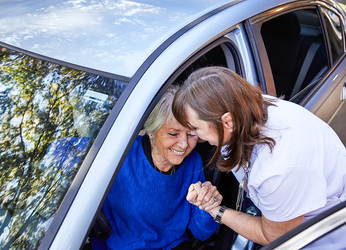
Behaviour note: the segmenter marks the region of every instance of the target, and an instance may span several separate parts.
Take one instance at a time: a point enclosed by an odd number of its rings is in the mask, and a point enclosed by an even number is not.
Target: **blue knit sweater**
[[[113,233],[106,242],[108,249],[170,249],[175,247],[183,241],[188,240],[188,236],[185,232],[188,227],[193,235],[200,240],[205,240],[215,232],[217,225],[208,213],[188,203],[186,199],[187,191],[190,185],[199,181],[204,182],[205,180],[201,158],[196,152],[192,151],[177,171],[171,175],[165,175],[155,170],[150,164],[146,157],[141,144],[141,136],[139,136],[132,147],[109,193],[102,209],[112,225]],[[92,249],[101,249],[101,245],[94,241]]]

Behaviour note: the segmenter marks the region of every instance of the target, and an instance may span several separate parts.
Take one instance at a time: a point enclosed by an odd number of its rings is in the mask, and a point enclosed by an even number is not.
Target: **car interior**
[[[275,18],[263,23],[261,29],[261,33],[265,46],[273,75],[277,96],[283,96],[287,100],[291,99],[299,92],[310,84],[315,77],[321,75],[327,64],[327,54],[321,26],[316,10],[302,10],[294,12],[288,13]]]

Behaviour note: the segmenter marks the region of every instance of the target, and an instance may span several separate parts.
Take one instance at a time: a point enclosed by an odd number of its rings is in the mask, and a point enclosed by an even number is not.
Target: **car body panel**
[[[346,66],[346,62],[342,61],[336,68],[335,71],[328,75],[320,89],[318,89],[314,95],[304,106],[330,125],[335,131],[339,136],[344,145],[346,145],[346,136],[345,127],[341,125],[344,124],[346,119],[345,112],[346,114],[346,109],[345,100],[342,100],[342,94],[345,82],[346,82],[346,71],[344,70]]]
[[[265,93],[273,94],[271,72],[265,68],[269,63],[255,66],[257,56],[265,56],[265,52],[248,32],[247,20],[250,19],[250,25],[292,8],[300,8],[301,4],[320,4],[325,5],[323,1],[295,1],[281,0],[263,1],[257,5],[257,0],[211,1],[181,1],[120,1],[116,3],[104,2],[104,6],[81,1],[69,1],[67,5],[82,10],[73,16],[72,8],[68,9],[66,16],[57,17],[52,14],[55,7],[61,5],[61,0],[36,1],[27,6],[29,10],[22,8],[17,9],[16,6],[23,6],[24,1],[19,0],[14,3],[10,1],[0,1],[0,41],[20,48],[23,52],[30,51],[33,55],[89,70],[104,72],[115,79],[122,77],[130,82],[116,104],[82,165],[43,240],[40,249],[78,249],[82,247],[112,184],[131,146],[147,117],[162,94],[177,75],[196,59],[196,55],[220,39],[230,40],[236,46],[241,57],[244,76],[252,85],[260,85]],[[345,101],[341,101],[341,89],[346,79],[342,69],[346,67],[346,62],[342,60],[328,76],[320,82],[320,86],[303,105],[334,126],[340,135],[346,135],[342,128],[345,121]],[[102,19],[99,15],[105,6],[107,15],[111,15],[111,9],[122,8],[128,12],[119,13],[118,19],[129,23],[128,30],[115,31],[116,24],[109,18]],[[76,31],[81,32],[81,36],[75,37],[71,35],[68,21],[81,17],[77,25],[81,25]],[[63,32],[49,32],[45,29],[54,27],[59,20],[64,22],[59,26]],[[9,22],[7,18],[15,18],[15,26],[7,30]],[[24,25],[23,18],[31,25],[29,31],[22,31]],[[145,16],[135,20],[129,18],[136,13],[141,13]],[[52,47],[48,40],[58,38],[56,47]],[[151,38],[141,37],[137,34],[148,31]],[[42,13],[40,21],[36,23],[36,15],[27,13]],[[331,4],[337,11],[341,8],[332,1],[324,1]],[[42,24],[50,16],[54,16],[52,23]],[[159,15],[151,18],[146,14],[155,12]],[[86,15],[94,8],[98,10],[91,15]],[[101,28],[88,30],[88,25]],[[111,33],[103,32],[111,25]],[[114,33],[121,34],[114,40]],[[36,46],[41,39],[43,46]],[[168,17],[172,17],[173,21],[169,24]],[[175,15],[185,17],[178,20]],[[157,20],[165,20],[161,25]],[[87,37],[97,37],[92,41]],[[84,47],[78,47],[82,42]],[[85,3],[90,4],[86,9]],[[288,2],[290,7],[285,9]],[[33,28],[39,30],[34,33]],[[60,18],[67,17],[66,21]],[[109,20],[110,24],[103,23]],[[102,32],[107,34],[101,37]]]
[[[113,176],[119,169],[124,158],[125,146],[133,143],[128,139],[139,132],[140,128],[138,125],[142,119],[147,107],[156,94],[162,87],[162,83],[168,79],[172,72],[176,70],[189,56],[195,52],[195,48],[199,48],[209,41],[210,37],[214,37],[219,33],[228,28],[227,23],[233,23],[228,20],[237,16],[233,15],[222,15],[222,20],[217,14],[186,33],[176,41],[159,56],[141,78],[119,114],[92,165],[77,194],[71,207],[58,232],[50,249],[71,249],[78,248],[81,244],[88,229],[85,224],[90,224],[93,218],[89,214],[95,214],[103,197],[99,194],[104,194]],[[214,25],[219,28],[207,30],[212,33],[205,32],[205,26]],[[81,204],[85,207],[81,211]],[[187,44],[186,41],[194,41]],[[140,102],[143,105],[135,105]],[[118,161],[120,164],[113,164]],[[81,239],[78,243],[76,239]],[[166,64],[167,60],[171,63]],[[121,134],[117,131],[123,131]],[[219,24],[223,23],[224,27]],[[241,19],[244,17],[237,17]]]
[[[311,219],[307,222],[298,226],[283,236],[274,241],[263,248],[263,250],[278,249],[276,250],[293,249],[301,249],[306,246],[318,239],[322,238],[329,233],[341,227],[346,227],[346,202],[343,202],[330,209]]]
[[[165,40],[182,27],[213,9],[230,1],[223,0],[201,1],[192,0],[187,1],[78,1],[48,0],[50,1],[0,1],[0,41],[28,51],[81,66],[124,76],[131,77],[150,54]]]
[[[241,55],[243,63],[244,69],[244,78],[246,78],[248,82],[254,85],[258,86],[259,81],[257,76],[256,69],[253,57],[247,36],[245,28],[243,24],[238,24],[240,25],[235,26],[230,33],[226,34],[225,36],[234,42],[236,46],[239,50],[239,54]]]

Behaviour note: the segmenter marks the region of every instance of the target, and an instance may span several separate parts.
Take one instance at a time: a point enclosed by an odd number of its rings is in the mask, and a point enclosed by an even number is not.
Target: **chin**
[[[176,165],[178,165],[182,163],[185,157],[184,158],[177,160],[175,160],[173,164]]]
[[[180,156],[175,156],[175,158],[170,161],[173,165],[177,165],[181,164],[187,155],[184,155]]]

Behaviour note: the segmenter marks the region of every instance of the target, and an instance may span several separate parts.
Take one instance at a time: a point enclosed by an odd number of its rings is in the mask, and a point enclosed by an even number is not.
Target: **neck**
[[[166,161],[160,161],[156,159],[155,154],[153,149],[152,151],[152,159],[155,166],[160,172],[163,171],[161,172],[166,172],[170,170],[170,169],[175,166],[171,164]]]

